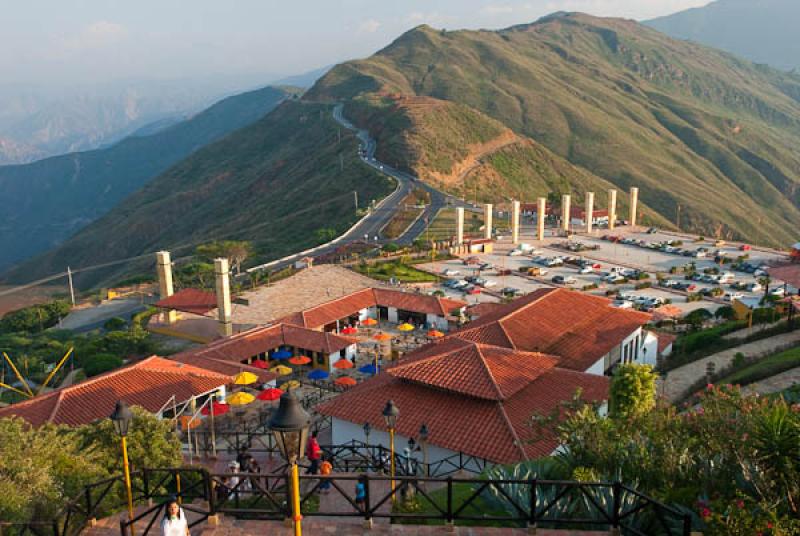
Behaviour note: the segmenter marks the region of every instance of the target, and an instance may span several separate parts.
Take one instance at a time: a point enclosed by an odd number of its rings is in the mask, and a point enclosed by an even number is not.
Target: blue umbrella
[[[363,366],[358,369],[359,372],[366,374],[374,375],[378,372],[374,364],[369,364]]]
[[[274,352],[271,357],[276,360],[283,360],[288,359],[293,355],[291,351],[285,350],[280,350],[275,352]]]
[[[320,369],[315,369],[308,374],[308,378],[312,380],[321,380],[325,379],[329,377],[329,373],[327,371]]]

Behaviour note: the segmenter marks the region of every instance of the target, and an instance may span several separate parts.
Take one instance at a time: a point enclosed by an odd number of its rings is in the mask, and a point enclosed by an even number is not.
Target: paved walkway
[[[796,384],[800,384],[800,367],[797,367],[771,377],[751,384],[743,388],[744,392],[764,394],[769,394],[782,391]]]
[[[774,323],[753,325],[752,327],[740,329],[724,335],[721,338],[728,340],[741,340],[767,329],[775,327],[785,322],[782,320]]]
[[[697,381],[705,376],[707,364],[711,361],[715,363],[716,371],[721,371],[730,365],[736,353],[740,352],[749,358],[766,356],[800,344],[800,329],[795,331],[756,341],[726,350],[698,360],[670,371],[663,385],[664,396],[671,402],[679,401],[687,395],[689,390]]]

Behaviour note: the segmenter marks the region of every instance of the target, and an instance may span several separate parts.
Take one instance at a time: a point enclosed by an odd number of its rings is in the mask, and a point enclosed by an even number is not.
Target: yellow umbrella
[[[405,332],[409,332],[414,330],[415,328],[414,326],[408,323],[404,323],[399,325],[397,329],[400,331]]]
[[[255,400],[255,396],[249,393],[239,391],[227,397],[226,402],[230,405],[245,405],[250,403]]]
[[[297,380],[291,380],[289,381],[284,383],[279,386],[280,389],[286,391],[291,389],[295,389],[300,387],[301,383]]]
[[[248,385],[258,382],[258,376],[254,375],[256,374],[247,371],[241,372],[234,376],[234,384],[241,385]]]
[[[271,372],[280,376],[284,376],[292,373],[293,371],[291,368],[284,365],[278,365],[268,370]]]

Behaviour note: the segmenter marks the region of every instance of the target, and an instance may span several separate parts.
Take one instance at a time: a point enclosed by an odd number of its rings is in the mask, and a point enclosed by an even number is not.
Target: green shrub
[[[93,356],[89,362],[83,365],[83,369],[87,376],[90,377],[94,376],[117,369],[123,365],[123,360],[117,356],[112,354],[105,354],[101,353]]]
[[[125,328],[127,324],[125,320],[119,317],[112,317],[103,324],[103,328],[108,331],[117,331],[121,330]]]

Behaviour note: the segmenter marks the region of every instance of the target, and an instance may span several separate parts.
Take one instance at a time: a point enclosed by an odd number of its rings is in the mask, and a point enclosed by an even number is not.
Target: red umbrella
[[[333,368],[340,369],[340,370],[353,368],[354,367],[353,363],[349,360],[345,358],[346,359],[341,359],[337,361],[333,364]]]
[[[274,401],[279,399],[284,392],[283,390],[274,388],[270,388],[262,391],[255,397],[258,399],[264,401]]]
[[[348,326],[341,330],[341,334],[348,335],[352,335],[357,333],[358,332],[357,328],[356,328],[352,326]]]
[[[288,360],[290,364],[297,365],[305,365],[311,363],[312,359],[306,356],[295,356],[297,357],[293,357]]]
[[[353,386],[357,384],[356,380],[348,376],[343,376],[337,379],[333,382],[337,385],[342,386],[349,387]]]
[[[251,364],[251,366],[261,369],[268,369],[270,365],[268,361],[262,360],[254,360]]]
[[[216,416],[223,415],[229,411],[230,407],[228,404],[220,402],[213,402],[213,415]],[[208,416],[211,412],[210,405],[206,405],[201,411],[202,414]]]

